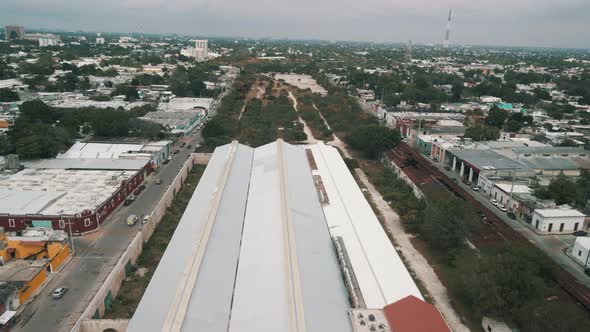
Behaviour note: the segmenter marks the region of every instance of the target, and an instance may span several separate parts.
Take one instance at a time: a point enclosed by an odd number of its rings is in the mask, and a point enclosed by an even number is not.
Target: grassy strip
[[[139,267],[148,269],[142,277],[135,273],[124,280],[119,291],[110,308],[105,312],[104,319],[130,319],[133,315],[135,311],[170,240],[193,194],[195,188],[205,169],[205,165],[196,165],[191,171],[181,189],[174,199],[171,206],[167,210],[163,218],[146,244],[144,244],[142,252],[138,258],[133,270],[135,272]]]

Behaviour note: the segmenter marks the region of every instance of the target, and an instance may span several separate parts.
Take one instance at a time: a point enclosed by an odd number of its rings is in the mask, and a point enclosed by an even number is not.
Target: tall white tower
[[[448,49],[450,45],[450,39],[451,21],[451,8],[449,11],[448,20],[446,28],[445,37],[443,43],[443,47],[444,49]]]
[[[207,59],[208,57],[208,40],[195,40],[195,58],[199,61],[203,61]]]

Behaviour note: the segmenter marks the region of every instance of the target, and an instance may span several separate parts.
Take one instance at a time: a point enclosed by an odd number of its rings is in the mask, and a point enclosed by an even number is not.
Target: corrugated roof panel
[[[285,269],[286,257],[284,232],[282,218],[278,160],[276,156],[277,150],[276,143],[257,148],[255,152],[248,196],[248,203],[245,217],[242,244],[235,288],[234,298],[229,331],[236,332],[249,331],[289,331],[289,310],[287,294],[288,283]]]
[[[295,232],[296,248],[301,286],[306,331],[310,332],[339,331],[351,331],[351,327],[348,312],[350,308],[340,270],[326,221],[316,191],[307,157],[302,150],[294,146],[284,144],[284,159],[286,167],[286,182],[289,211]]]
[[[235,156],[232,166],[217,213],[215,221],[197,278],[182,327],[182,331],[227,331],[236,274],[236,267],[238,262],[247,197],[254,150],[248,147],[240,146]]]
[[[318,166],[318,172],[322,177],[331,204],[323,206],[326,217],[331,233],[342,237],[361,290],[364,301],[368,308],[382,308],[386,305],[397,301],[409,295],[422,299],[421,294],[403,262],[395,250],[373,211],[341,157],[336,149],[320,143],[311,147]]]
[[[130,332],[138,332],[160,330],[163,326],[177,289],[180,285],[181,275],[192,258],[189,246],[200,240],[207,218],[207,211],[211,200],[217,189],[218,180],[222,176],[225,163],[230,151],[230,146],[226,145],[218,148],[212,156],[206,169],[191,199],[157,268],[127,329]]]

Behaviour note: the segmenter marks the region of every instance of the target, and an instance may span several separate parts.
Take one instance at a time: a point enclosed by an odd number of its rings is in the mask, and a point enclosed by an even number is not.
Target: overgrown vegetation
[[[78,109],[59,109],[51,107],[39,100],[24,102],[20,107],[20,116],[8,132],[9,142],[9,152],[15,152],[23,158],[51,158],[60,152],[64,152],[71,145],[72,140],[91,133],[105,137],[124,137],[128,136],[152,138],[162,138],[161,126],[138,118],[154,108],[150,106],[139,107],[129,111],[110,109],[98,109],[94,108]]]
[[[197,184],[205,169],[205,165],[196,165],[189,173],[182,188],[175,197],[171,205],[167,210],[163,218],[148,241],[143,247],[142,252],[136,261],[136,265],[132,269],[134,273],[125,280],[122,284],[118,294],[112,303],[111,307],[105,312],[104,319],[130,319],[133,315],[146,289],[161,258],[164,253],[171,238],[185,210]],[[142,277],[136,271],[140,268],[146,269]]]

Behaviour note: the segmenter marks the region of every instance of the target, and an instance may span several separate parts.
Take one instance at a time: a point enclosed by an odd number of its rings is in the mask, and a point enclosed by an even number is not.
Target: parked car
[[[186,142],[182,142],[180,146],[183,147],[186,145]]]
[[[155,182],[155,184],[160,185],[162,182],[162,180],[160,179],[156,179]]]
[[[131,226],[135,225],[138,221],[138,217],[135,215],[129,215],[127,219],[127,223],[130,227]]]
[[[448,166],[444,166],[444,169],[447,171],[451,171],[451,168]]]
[[[503,212],[507,212],[507,210],[506,206],[505,206],[501,204],[496,206]]]
[[[66,287],[59,287],[54,290],[51,295],[53,299],[59,299],[63,297],[67,291],[69,289]]]
[[[146,224],[149,220],[149,215],[144,215],[142,219],[142,224]]]
[[[168,162],[172,160],[174,158],[172,156],[168,156],[166,160],[168,161]]]
[[[142,184],[143,185],[141,185],[137,188],[141,191],[140,192],[144,190],[145,190],[146,186]]]
[[[174,154],[177,154],[181,151],[178,150],[174,150]]]
[[[475,191],[479,191],[480,189],[480,187],[476,186],[475,186],[471,188]]]
[[[129,195],[127,199],[131,201],[134,201],[136,199],[136,195],[134,194],[130,194],[132,195]]]
[[[438,162],[438,159],[437,158],[433,158],[431,159],[435,162]]]
[[[512,212],[508,212],[507,214],[510,219],[516,220],[516,217],[514,213]]]
[[[453,177],[452,181],[457,184],[459,182],[458,179],[454,178]]]
[[[495,206],[497,206],[499,203],[497,200],[492,198],[491,200],[490,198],[490,203]]]
[[[189,143],[187,146],[187,149],[191,149],[192,147],[191,143],[190,145]]]
[[[572,235],[577,236],[586,236],[589,234],[585,231],[579,230],[572,233],[574,234]]]
[[[131,204],[133,201],[129,199],[126,199],[124,202],[124,206],[128,206],[131,205]]]
[[[470,181],[466,179],[461,180],[463,181],[463,183],[469,186],[471,186],[471,181]]]

